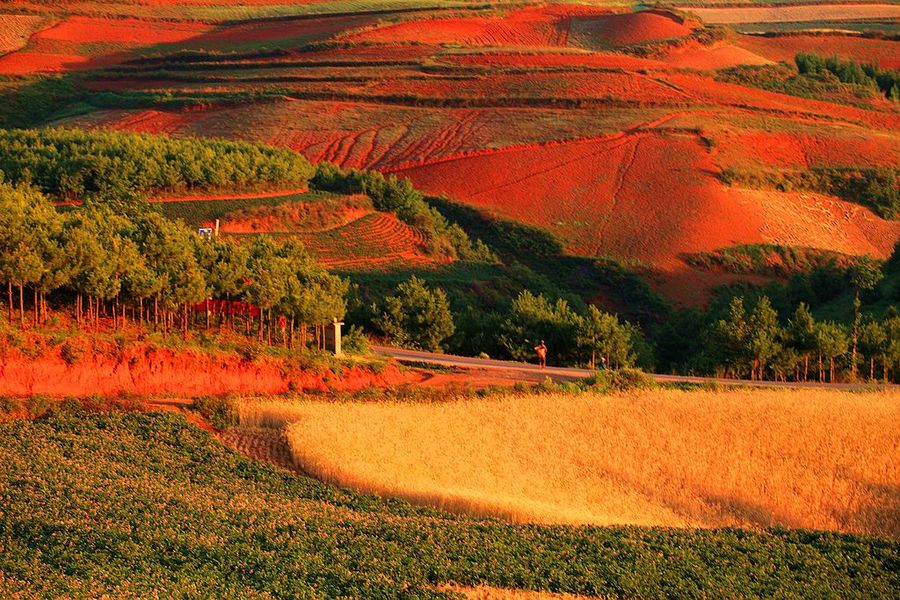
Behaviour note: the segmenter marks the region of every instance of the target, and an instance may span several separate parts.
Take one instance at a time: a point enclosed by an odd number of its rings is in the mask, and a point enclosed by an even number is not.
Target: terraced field
[[[421,231],[402,222],[393,214],[373,211],[369,198],[314,191],[239,197],[183,198],[157,199],[165,216],[180,219],[192,227],[213,227],[218,219],[220,234],[240,237],[265,234],[281,237],[289,236],[300,240],[319,262],[331,269],[353,273],[389,270],[393,268],[429,268],[435,265],[435,260],[427,255],[428,241]]]
[[[405,267],[430,264],[434,261],[425,256],[426,240],[418,230],[399,221],[395,216],[383,213],[371,213],[342,226],[324,231],[298,234],[298,236],[321,263],[330,268],[340,271],[382,270],[400,266]]]

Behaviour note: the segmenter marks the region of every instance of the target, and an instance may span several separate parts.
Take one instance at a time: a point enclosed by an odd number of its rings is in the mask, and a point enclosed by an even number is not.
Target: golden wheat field
[[[535,395],[421,404],[407,403],[246,402],[240,406],[241,423],[252,426],[285,427],[294,460],[306,471],[329,482],[462,512],[500,517],[517,522],[656,525],[681,527],[784,526],[867,533],[900,538],[900,395],[889,392],[856,393],[810,390],[683,391],[656,390],[614,395]]]

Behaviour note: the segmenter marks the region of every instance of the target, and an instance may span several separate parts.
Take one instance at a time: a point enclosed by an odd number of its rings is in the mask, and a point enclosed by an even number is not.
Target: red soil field
[[[55,26],[35,34],[34,38],[51,40],[72,41],[80,43],[101,42],[114,42],[138,45],[149,45],[163,43],[173,43],[183,41],[209,30],[211,26],[201,23],[150,21],[134,19],[108,19],[76,16],[72,16]]]
[[[535,53],[509,53],[449,54],[439,57],[443,61],[463,66],[508,67],[525,67],[529,68],[542,67],[587,67],[609,69],[626,69],[631,70],[657,68],[663,68],[667,65],[660,61],[612,53],[551,53],[547,52]]]
[[[110,129],[141,133],[163,134],[176,133],[184,129],[185,127],[203,117],[205,113],[198,111],[168,111],[147,110],[128,113],[117,111],[110,115],[105,128]]]
[[[706,104],[774,113],[803,118],[816,117],[824,117],[829,120],[842,120],[865,125],[884,130],[900,130],[900,113],[892,110],[874,111],[793,96],[716,81],[711,78],[696,74],[674,72],[665,75],[663,79],[689,95],[695,104]]]
[[[90,59],[84,56],[57,54],[46,54],[18,51],[0,57],[0,74],[9,75],[22,75],[43,72],[60,72],[82,68],[89,63]]]
[[[325,38],[345,30],[360,27],[374,22],[376,17],[365,15],[348,17],[327,17],[306,19],[263,21],[227,26],[212,32],[207,33],[191,41],[195,43],[261,42],[295,38]]]
[[[426,241],[424,235],[416,229],[400,222],[393,214],[374,212],[341,226],[320,232],[301,233],[295,234],[315,257],[318,262],[328,268],[347,270],[368,270],[394,266],[426,265],[435,261],[424,254]]]
[[[663,109],[622,109],[604,112],[509,108],[439,109],[343,102],[285,101],[168,114],[164,111],[103,111],[64,120],[66,126],[131,130],[163,128],[174,121],[181,120],[177,134],[244,140],[258,140],[299,151],[316,163],[327,159],[342,166],[384,169],[420,165],[431,161],[480,153],[499,147],[527,143],[541,143],[600,135],[631,128],[668,113]]]
[[[372,213],[372,209],[356,207],[337,208],[319,203],[292,203],[276,207],[260,207],[235,211],[224,216],[220,223],[220,232],[241,234],[256,233],[282,233],[287,232],[316,233],[343,227]]]
[[[672,67],[702,70],[713,70],[724,69],[742,65],[755,65],[770,64],[771,61],[751,51],[728,43],[711,46],[704,46],[697,43],[691,43],[672,51],[663,59],[664,63]]]
[[[449,43],[473,46],[513,46],[526,47],[565,46],[568,33],[569,20],[573,15],[598,14],[608,12],[602,9],[572,6],[546,6],[528,8],[512,11],[503,16],[450,18],[410,21],[381,27],[345,36],[354,41],[381,42],[416,42],[436,44]]]
[[[685,277],[686,267],[679,256],[746,243],[769,243],[829,249],[850,254],[888,255],[900,234],[900,223],[884,221],[860,206],[817,195],[731,190],[721,185],[715,175],[718,171],[700,140],[685,136],[665,136],[644,132],[617,137],[511,150],[435,163],[400,171],[396,174],[410,177],[419,188],[435,194],[442,193],[496,215],[547,228],[563,236],[570,251],[585,255],[610,255],[639,261],[660,271],[664,283]]]
[[[774,61],[793,63],[796,53],[809,52],[825,56],[836,55],[845,59],[851,59],[865,63],[873,63],[887,69],[900,69],[900,42],[881,39],[847,35],[790,35],[771,37],[746,35],[739,38],[738,45]]]
[[[861,165],[890,168],[900,164],[900,139],[891,135],[848,126],[845,135],[819,135],[795,132],[763,131],[727,131],[715,134],[717,162],[722,165],[727,165],[791,169],[803,169],[813,167],[849,167]]]
[[[652,105],[681,103],[685,100],[684,94],[648,76],[636,73],[591,71],[587,72],[555,72],[505,73],[484,77],[474,77],[466,79],[438,78],[402,78],[371,82],[359,86],[351,85],[345,86],[347,91],[375,96],[409,95],[439,98],[489,99],[500,98],[565,98],[579,100],[616,100],[629,103]]]
[[[596,46],[629,46],[658,40],[682,38],[691,34],[693,28],[674,15],[661,11],[643,11],[645,12],[601,16],[597,17],[573,19],[572,30],[578,32],[577,40],[589,47]]]
[[[719,8],[693,7],[690,10],[704,21],[710,23],[725,23],[729,24],[746,23],[808,22],[823,21],[856,20],[889,18],[893,19],[900,18],[900,8],[897,4],[879,3],[866,4],[860,3],[837,3],[819,4],[811,3],[790,6],[784,5],[758,6],[736,6]]]
[[[211,26],[200,23],[182,23],[128,19],[111,19],[75,16],[71,16],[58,24],[34,34],[30,39],[25,50],[0,57],[0,74],[25,74],[74,70],[111,64],[128,56],[127,51],[143,46],[152,46],[157,44],[183,42],[209,30]]]

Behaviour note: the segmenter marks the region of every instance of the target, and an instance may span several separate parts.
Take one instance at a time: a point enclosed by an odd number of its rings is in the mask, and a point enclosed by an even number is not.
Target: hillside
[[[13,51],[0,58],[0,74],[70,72],[67,91],[44,114],[70,126],[258,140],[299,151],[310,159],[404,175],[427,193],[440,194],[489,214],[534,225],[559,235],[570,255],[611,257],[642,265],[660,291],[681,304],[698,304],[717,280],[694,269],[684,257],[741,244],[772,244],[887,257],[900,235],[900,226],[828,188],[782,191],[769,184],[746,189],[747,177],[729,184],[726,173],[777,172],[798,178],[818,169],[891,171],[898,162],[900,115],[895,103],[850,87],[793,96],[767,69],[801,51],[826,52],[891,68],[898,43],[887,37],[863,38],[846,33],[786,35],[778,28],[786,23],[814,28],[823,11],[762,12],[754,18],[772,24],[768,36],[738,34],[713,24],[743,22],[742,9],[698,9],[686,14],[656,10],[632,13],[613,7],[558,4],[490,9],[449,2],[397,2],[372,15],[363,4],[298,4],[294,18],[263,20],[277,6],[262,3],[245,10],[259,18],[232,22],[230,4],[186,6],[177,24],[153,19],[173,18],[170,4],[140,5],[122,20],[118,4],[95,10],[76,2],[63,9],[42,8],[42,21],[11,15],[20,34],[7,44]],[[890,7],[862,5],[828,12],[848,26],[897,18]],[[397,256],[410,256],[411,232],[396,232]],[[48,81],[33,75],[11,85],[40,87]],[[198,22],[196,11],[219,16]],[[734,68],[749,69],[738,76],[727,74]]]

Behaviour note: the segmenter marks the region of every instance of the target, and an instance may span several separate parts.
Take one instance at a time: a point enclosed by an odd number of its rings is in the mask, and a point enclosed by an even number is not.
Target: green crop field
[[[460,517],[343,490],[250,461],[223,447],[214,437],[173,414],[97,414],[61,412],[39,421],[19,421],[0,425],[0,595],[7,597],[264,597],[442,597],[437,586],[449,583],[568,592],[613,597],[808,597],[876,598],[893,596],[900,585],[899,543],[838,534],[779,530],[761,531],[519,526]]]
[[[157,204],[166,218],[183,220],[189,226],[198,226],[223,217],[230,212],[238,210],[261,206],[275,206],[286,203],[307,202],[315,202],[338,197],[338,195],[319,191],[311,191],[305,193],[268,197],[222,200],[218,199],[170,202],[162,202]]]

